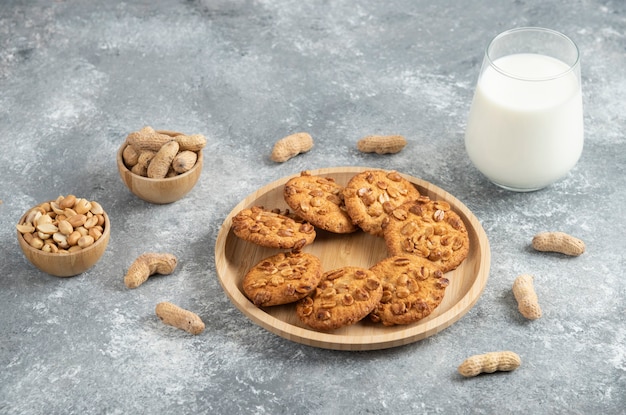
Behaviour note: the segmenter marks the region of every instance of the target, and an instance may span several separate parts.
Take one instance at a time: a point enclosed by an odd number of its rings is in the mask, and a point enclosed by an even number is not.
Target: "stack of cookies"
[[[316,330],[329,331],[354,324],[369,316],[370,320],[386,326],[411,324],[429,315],[442,301],[449,281],[444,274],[459,267],[469,253],[469,237],[464,223],[447,202],[434,200],[418,192],[414,185],[395,171],[369,170],[353,175],[345,187],[326,177],[314,176],[307,172],[291,179],[284,185],[283,196],[291,211],[268,210],[260,205],[244,209],[233,217],[232,231],[238,237],[261,246],[285,250],[262,260],[247,272],[242,283],[244,294],[259,308],[295,303],[295,312],[304,324]],[[365,232],[385,240],[388,256],[368,269],[349,265],[337,269],[324,270],[318,257],[302,250],[315,241],[316,229],[337,234]]]

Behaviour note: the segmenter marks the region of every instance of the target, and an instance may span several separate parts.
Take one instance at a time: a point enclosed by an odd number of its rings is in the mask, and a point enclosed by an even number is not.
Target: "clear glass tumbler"
[[[474,166],[492,182],[504,188],[515,191],[533,191],[543,188],[564,177],[577,163],[582,153],[584,137],[579,50],[575,43],[565,35],[549,29],[528,27],[514,29],[501,33],[491,41],[486,50],[468,118],[465,136],[466,151]]]

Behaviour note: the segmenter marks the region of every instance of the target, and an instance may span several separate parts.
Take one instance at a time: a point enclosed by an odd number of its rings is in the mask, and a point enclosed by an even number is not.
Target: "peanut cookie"
[[[366,232],[378,236],[383,236],[383,224],[392,210],[409,200],[417,199],[420,195],[416,188],[396,171],[370,170],[356,174],[345,187],[344,194],[346,209],[353,222]]]
[[[372,321],[381,323],[386,326],[410,324],[430,315],[435,308],[439,306],[445,294],[445,290],[449,283],[448,279],[443,276],[443,272],[434,264],[427,259],[412,255],[387,257],[370,268],[381,280],[383,294],[380,302],[370,315]]]
[[[382,296],[382,286],[378,277],[371,271],[364,268],[347,266],[324,273],[318,286],[311,295],[300,300],[296,304],[296,313],[303,323],[315,329],[322,331],[327,331],[354,324],[364,318],[376,307]]]
[[[300,252],[288,252],[280,253],[264,259],[250,269],[243,280],[243,290],[247,297],[257,306],[271,306],[292,303],[310,294],[317,286],[322,276],[320,259],[312,254],[305,253]]]
[[[335,233],[350,233],[359,229],[353,223],[345,208],[343,193],[344,187],[335,182],[333,178],[313,176],[305,170],[300,176],[291,179],[284,185],[284,198],[286,202],[294,211],[298,215],[318,228]]]
[[[235,235],[240,238],[264,247],[284,249],[291,249],[298,250],[314,241],[316,235],[314,227],[310,224],[306,222],[301,223],[283,214],[266,210],[262,207],[258,206],[253,207],[242,210],[235,215],[232,221],[232,228]]]
[[[390,220],[384,225],[384,237],[390,256],[411,254],[426,258],[436,264],[444,273],[457,268],[469,253],[469,238],[467,230],[461,218],[453,211],[448,203],[444,201],[434,201],[426,196],[422,196],[416,200],[408,202],[395,209],[389,216]]]

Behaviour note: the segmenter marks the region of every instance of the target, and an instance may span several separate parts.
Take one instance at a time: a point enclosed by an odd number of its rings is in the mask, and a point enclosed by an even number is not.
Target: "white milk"
[[[472,162],[490,180],[504,187],[520,190],[534,190],[544,187],[561,178],[577,163],[583,149],[583,122],[581,89],[576,74],[572,71],[563,76],[548,80],[521,80],[504,75],[488,65],[483,71],[477,85],[468,120],[465,139],[466,150]],[[507,73],[526,78],[547,78],[566,72],[569,67],[559,60],[547,56],[535,54],[514,54],[497,59],[494,64]]]

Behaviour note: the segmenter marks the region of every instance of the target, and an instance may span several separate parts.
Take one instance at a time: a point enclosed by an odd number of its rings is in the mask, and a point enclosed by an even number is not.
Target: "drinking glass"
[[[490,42],[486,50],[468,118],[465,136],[466,151],[474,166],[492,182],[505,189],[523,192],[541,189],[562,178],[575,166],[582,153],[584,137],[579,50],[575,43],[564,34],[545,28],[526,27],[514,29],[501,33]]]

